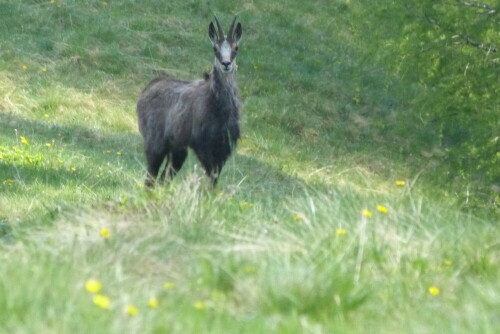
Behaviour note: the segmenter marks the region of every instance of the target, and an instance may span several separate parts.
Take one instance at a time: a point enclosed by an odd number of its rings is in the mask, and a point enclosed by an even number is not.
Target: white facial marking
[[[230,44],[225,40],[221,45],[220,49],[220,53],[222,62],[231,62],[231,52],[232,52]]]

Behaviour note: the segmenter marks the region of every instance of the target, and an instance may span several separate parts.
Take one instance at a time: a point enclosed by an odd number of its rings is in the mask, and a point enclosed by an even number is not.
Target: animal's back
[[[169,134],[164,130],[168,127],[175,127],[173,124],[177,118],[179,101],[184,90],[189,84],[189,82],[160,77],[152,80],[143,91],[137,103],[137,111],[139,123],[139,129],[144,138],[147,145],[151,145],[154,143],[164,142]]]

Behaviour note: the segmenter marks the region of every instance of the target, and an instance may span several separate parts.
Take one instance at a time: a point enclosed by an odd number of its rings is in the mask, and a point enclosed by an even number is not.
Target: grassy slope
[[[429,184],[421,183],[416,171],[424,166],[399,155],[398,145],[404,138],[383,136],[386,127],[396,127],[397,111],[388,106],[392,88],[376,84],[387,79],[385,73],[365,59],[351,20],[348,2],[319,1],[309,4],[290,0],[286,6],[264,2],[168,2],[148,1],[84,2],[60,0],[53,4],[48,1],[4,1],[0,3],[0,156],[0,328],[6,332],[218,332],[360,332],[369,330],[377,332],[494,332],[500,325],[496,311],[500,306],[498,232],[493,223],[458,211],[454,203]],[[206,26],[214,11],[227,23],[231,14],[240,10],[244,31],[238,73],[244,104],[244,136],[236,156],[228,162],[217,193],[207,191],[204,176],[192,157],[178,178],[168,187],[145,193],[140,186],[144,172],[140,138],[136,130],[134,103],[141,89],[160,70],[184,78],[196,78],[211,62],[210,46],[206,36]],[[83,286],[88,278],[99,278],[112,302],[109,311],[97,308]],[[130,302],[139,308],[139,315],[130,318],[123,310]],[[160,299],[156,310],[145,306],[151,295]],[[112,232],[109,240],[101,237],[99,232],[104,226]],[[436,297],[427,292],[431,285],[441,289]],[[405,188],[393,185],[399,178],[407,181]],[[375,206],[384,205],[390,211],[381,214]],[[372,211],[372,218],[361,215],[363,208]],[[164,282],[176,283],[174,289],[164,289]]]

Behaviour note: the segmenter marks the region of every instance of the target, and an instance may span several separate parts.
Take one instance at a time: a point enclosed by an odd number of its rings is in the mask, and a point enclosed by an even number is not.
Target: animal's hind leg
[[[172,166],[172,154],[170,151],[166,156],[166,163],[163,170],[161,175],[160,177],[160,181],[163,182],[164,182],[167,171],[170,171]]]
[[[188,150],[185,149],[176,151],[172,152],[169,152],[166,157],[167,161],[160,178],[161,181],[164,181],[165,178],[167,173],[168,172],[170,179],[174,179],[173,178],[181,168],[187,156],[187,151]]]
[[[170,177],[173,178],[182,167],[186,159],[187,155],[187,150],[185,149],[181,149],[183,150],[174,151],[171,156],[172,160],[170,172]]]
[[[147,165],[148,165],[147,170],[147,175],[145,183],[146,186],[149,187],[153,186],[155,180],[158,174],[160,167],[162,163],[165,158],[165,154],[163,153],[158,153],[154,152],[146,151]]]

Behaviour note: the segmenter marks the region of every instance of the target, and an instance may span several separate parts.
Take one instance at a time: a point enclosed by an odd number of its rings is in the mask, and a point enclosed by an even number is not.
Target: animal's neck
[[[217,65],[214,65],[212,69],[212,89],[217,90],[235,89],[236,85],[236,79],[235,75],[236,69],[236,63],[233,64],[234,67],[232,71],[228,72],[222,72]]]
[[[217,65],[214,65],[210,77],[211,81],[210,86],[216,102],[219,106],[219,108],[223,108],[227,110],[232,109],[238,109],[239,107],[238,97],[235,74],[237,68],[235,68],[230,72],[223,72],[219,69]]]

